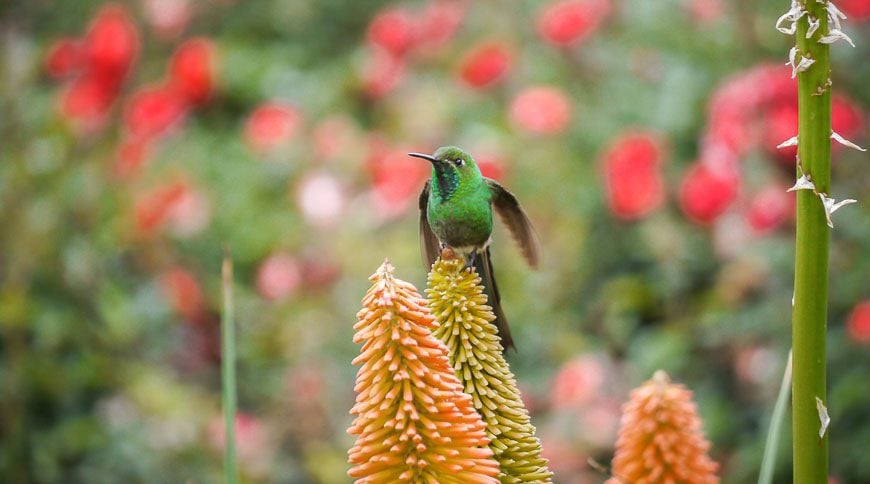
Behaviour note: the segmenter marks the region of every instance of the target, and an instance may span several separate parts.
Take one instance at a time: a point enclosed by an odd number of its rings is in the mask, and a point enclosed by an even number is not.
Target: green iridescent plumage
[[[494,277],[489,251],[489,243],[493,226],[492,219],[493,207],[499,215],[520,247],[524,257],[532,267],[537,267],[539,256],[539,246],[530,222],[516,198],[496,181],[483,177],[473,158],[459,148],[449,146],[440,148],[432,155],[413,153],[409,155],[425,159],[432,163],[432,177],[426,184],[419,198],[420,216],[420,233],[423,256],[428,268],[436,260],[442,246],[450,247],[464,255],[473,265],[482,278],[489,302],[496,316],[495,322],[505,350],[514,346],[506,320],[500,304],[500,298]]]

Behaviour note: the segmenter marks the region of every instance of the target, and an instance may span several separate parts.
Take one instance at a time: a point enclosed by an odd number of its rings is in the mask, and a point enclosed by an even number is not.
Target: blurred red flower
[[[103,6],[93,19],[85,36],[85,45],[87,61],[91,70],[99,77],[108,83],[120,84],[132,65],[139,51],[140,44],[138,31],[127,12],[122,6],[110,3]]]
[[[863,111],[856,102],[844,95],[838,95],[836,94],[832,96],[832,108],[831,117],[832,129],[845,138],[850,139],[860,134],[864,130],[865,122]],[[835,142],[833,146],[838,148],[839,144]]]
[[[372,19],[367,30],[367,40],[372,44],[380,47],[395,56],[400,56],[406,53],[415,43],[417,39],[417,25],[412,15],[407,9],[400,7],[392,7],[381,11]]]
[[[545,40],[555,45],[566,45],[579,42],[586,38],[598,29],[603,20],[609,15],[611,8],[611,0],[564,0],[547,4],[538,14],[538,32]]]
[[[341,156],[353,156],[362,142],[360,130],[354,119],[345,114],[333,114],[319,121],[313,130],[312,136],[315,150],[319,159],[327,160]]]
[[[189,321],[193,322],[198,320],[198,316],[202,314],[205,306],[202,290],[195,276],[188,270],[180,266],[173,266],[161,274],[159,278],[159,284],[166,299],[174,310]]]
[[[278,147],[296,135],[302,124],[302,115],[295,107],[277,102],[268,102],[257,107],[247,119],[244,130],[244,135],[248,144],[256,151],[269,151]]]
[[[315,292],[327,288],[338,280],[341,275],[341,267],[322,252],[319,252],[315,255],[311,255],[303,259],[301,269],[303,282],[302,286],[306,291]]]
[[[796,162],[797,146],[777,148],[779,144],[796,135],[798,128],[798,108],[796,102],[782,103],[770,107],[763,115],[763,130],[762,145],[767,153],[786,166],[794,166]]]
[[[511,68],[513,63],[513,52],[504,43],[495,41],[488,41],[477,45],[464,55],[460,63],[460,76],[465,83],[474,88],[483,88],[491,86],[503,78]]]
[[[455,34],[465,15],[466,9],[466,3],[460,0],[432,0],[424,8],[418,29],[420,33],[419,37],[419,41],[424,43],[428,46],[437,46],[448,42]]]
[[[170,62],[169,71],[170,86],[184,98],[188,103],[201,104],[208,100],[212,93],[214,85],[214,46],[211,40],[203,38],[195,38],[186,41],[176,50]]]
[[[612,141],[603,158],[603,171],[606,183],[606,193],[612,213],[618,217],[628,220],[641,218],[660,206],[664,200],[665,189],[660,170],[663,156],[661,141],[656,135],[648,132],[624,133]]]
[[[69,76],[82,68],[84,64],[84,45],[80,40],[71,38],[61,38],[53,43],[50,47],[46,56],[45,63],[46,71],[53,77],[59,78]]]
[[[846,325],[849,337],[854,341],[861,344],[870,344],[870,300],[863,300],[854,307],[849,316]]]
[[[870,0],[838,0],[837,3],[838,8],[844,12],[850,20],[861,22],[870,19]]]
[[[370,98],[379,98],[384,96],[396,88],[403,81],[405,74],[405,64],[402,59],[381,48],[376,47],[369,49],[368,55],[361,67],[360,76],[364,91]]]
[[[124,114],[124,121],[127,132],[134,138],[149,139],[164,134],[184,117],[187,111],[187,106],[183,99],[172,89],[167,85],[163,84],[158,86],[143,87],[134,92],[128,102]]]
[[[290,252],[279,252],[270,255],[259,266],[256,277],[256,288],[261,297],[267,300],[278,300],[286,298],[295,293],[298,288],[302,278],[300,266],[296,259]]]
[[[416,199],[425,181],[430,173],[431,165],[425,161],[407,156],[412,149],[393,148],[381,145],[375,141],[372,153],[366,163],[372,182],[375,207],[380,215],[387,217],[394,216],[402,213],[409,208]]]
[[[549,86],[534,86],[525,89],[518,93],[513,100],[510,107],[510,119],[520,129],[532,134],[554,134],[563,131],[569,123],[572,115],[570,102],[566,94],[560,88]]]
[[[475,155],[475,160],[483,176],[499,181],[504,179],[506,169],[503,159],[499,154],[492,152],[482,152]]]
[[[691,17],[695,22],[707,23],[715,21],[723,17],[725,9],[722,0],[685,0],[684,6]]]
[[[796,203],[795,194],[786,191],[788,187],[778,184],[772,184],[763,188],[752,197],[747,208],[745,215],[748,223],[755,233],[767,233],[776,229],[794,214]]]
[[[187,183],[183,181],[176,181],[157,186],[139,195],[135,202],[134,211],[136,227],[140,234],[149,235],[169,220],[175,207],[186,195],[189,190]]]
[[[89,74],[82,76],[72,80],[62,92],[60,102],[60,108],[63,115],[71,119],[76,119],[90,127],[101,124],[110,108],[115,97],[115,93],[107,88],[100,79]]]
[[[126,178],[131,177],[137,174],[148,158],[150,147],[150,141],[135,138],[122,141],[118,148],[114,165],[114,174],[121,178]]]
[[[588,403],[599,394],[602,385],[605,379],[605,371],[599,360],[595,356],[585,355],[576,358],[562,365],[554,377],[552,383],[551,397],[553,408],[560,408],[581,406]]]
[[[684,175],[680,188],[679,199],[682,210],[689,218],[698,223],[709,224],[719,217],[737,197],[740,184],[740,178],[735,167],[727,166],[722,163],[717,164],[701,162],[695,162]]]

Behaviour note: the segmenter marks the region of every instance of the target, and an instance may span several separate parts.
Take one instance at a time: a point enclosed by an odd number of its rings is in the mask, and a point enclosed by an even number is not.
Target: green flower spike
[[[491,438],[490,446],[501,468],[499,478],[502,483],[551,482],[552,475],[547,466],[547,460],[541,456],[541,445],[535,434],[528,412],[522,402],[515,378],[503,356],[503,349],[495,326],[491,323],[495,318],[480,284],[481,278],[470,268],[466,268],[462,258],[445,259],[439,258],[434,264],[429,275],[427,292],[430,309],[439,325],[433,334],[448,346],[450,362],[463,385],[465,392],[471,395],[475,408],[485,421],[487,435]]]

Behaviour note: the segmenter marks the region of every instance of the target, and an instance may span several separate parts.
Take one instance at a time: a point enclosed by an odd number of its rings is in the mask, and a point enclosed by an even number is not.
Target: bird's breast
[[[488,201],[483,203],[473,201],[452,200],[439,204],[429,204],[427,215],[431,228],[441,242],[454,248],[465,247],[482,247],[486,245],[492,232],[492,210]]]

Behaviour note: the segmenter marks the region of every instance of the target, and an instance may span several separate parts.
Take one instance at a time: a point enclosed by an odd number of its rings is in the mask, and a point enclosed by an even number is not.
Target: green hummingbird
[[[492,217],[493,207],[508,228],[529,265],[534,268],[538,265],[540,250],[534,229],[516,197],[496,181],[483,176],[472,156],[457,147],[445,146],[436,150],[434,154],[409,153],[410,156],[428,160],[432,165],[431,179],[427,181],[419,197],[420,221],[419,226],[421,245],[424,261],[429,269],[439,255],[441,247],[449,247],[464,256],[467,264],[472,265],[480,276],[491,307],[496,317],[495,323],[505,351],[509,348],[515,348],[504,312],[501,307],[499,294],[493,272],[489,247],[493,226]]]

